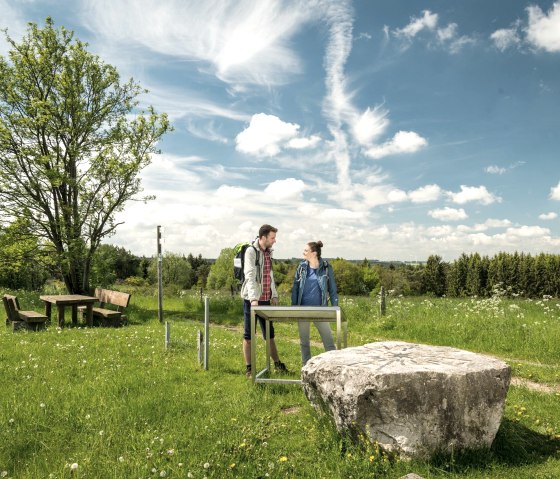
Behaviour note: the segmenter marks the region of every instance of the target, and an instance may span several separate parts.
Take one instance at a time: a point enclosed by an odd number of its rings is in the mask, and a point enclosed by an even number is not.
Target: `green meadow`
[[[241,349],[241,300],[224,294],[210,293],[209,369],[205,371],[198,361],[197,332],[203,329],[204,307],[199,294],[170,290],[164,298],[164,319],[170,323],[171,341],[165,348],[165,327],[157,319],[157,296],[153,290],[135,290],[128,311],[130,325],[120,328],[49,327],[46,331],[13,333],[9,327],[0,331],[0,478],[104,478],[396,478],[414,472],[425,478],[463,478],[552,479],[560,476],[560,301],[553,299],[534,300],[506,299],[498,294],[490,299],[389,298],[386,316],[380,316],[377,300],[363,297],[344,297],[341,305],[348,320],[348,346],[388,339],[452,346],[503,358],[512,368],[514,379],[509,391],[502,424],[491,450],[434,458],[430,462],[403,461],[387,456],[366,441],[355,443],[339,435],[327,417],[316,414],[298,385],[253,385],[245,378]],[[297,379],[300,362],[297,329],[293,324],[277,324],[277,342],[281,357]],[[16,291],[23,309],[43,310],[38,293]],[[318,335],[312,327],[316,354],[322,351]],[[259,339],[259,361],[264,365],[264,343]]]

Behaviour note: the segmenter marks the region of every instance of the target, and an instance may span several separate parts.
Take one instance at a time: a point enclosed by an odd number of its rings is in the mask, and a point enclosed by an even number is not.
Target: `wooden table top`
[[[40,299],[46,302],[57,304],[84,304],[96,302],[98,299],[95,297],[83,295],[71,294],[65,295],[44,295],[40,296]]]

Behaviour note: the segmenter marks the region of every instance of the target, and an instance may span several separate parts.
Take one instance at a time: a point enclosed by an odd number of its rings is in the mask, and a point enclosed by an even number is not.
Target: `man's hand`
[[[258,300],[252,300],[251,302],[251,306],[258,306]]]
[[[273,297],[272,299],[271,297],[271,305],[276,306],[278,305],[278,299],[277,297]]]

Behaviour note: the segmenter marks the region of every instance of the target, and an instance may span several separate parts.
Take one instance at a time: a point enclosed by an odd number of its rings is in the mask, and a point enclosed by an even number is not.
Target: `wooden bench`
[[[127,318],[124,312],[130,301],[131,294],[99,288],[96,288],[94,296],[98,298],[99,306],[93,306],[93,317],[99,319],[103,326],[120,326],[127,323]]]
[[[46,315],[33,311],[24,311],[20,310],[20,306],[17,297],[15,296],[5,294],[3,297],[4,306],[7,314],[6,325],[12,324],[13,331],[16,331],[20,329],[28,329],[36,331],[38,330],[45,329],[46,325],[48,319]]]

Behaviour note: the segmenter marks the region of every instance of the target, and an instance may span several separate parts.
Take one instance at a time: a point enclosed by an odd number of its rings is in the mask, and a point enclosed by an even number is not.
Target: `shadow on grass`
[[[460,473],[475,469],[484,469],[494,464],[500,464],[512,467],[545,462],[548,458],[557,456],[560,451],[560,440],[548,435],[541,434],[515,421],[504,419],[499,429],[491,448],[487,450],[466,451],[455,455],[444,454],[435,456],[430,463],[434,467],[451,472]]]
[[[560,453],[560,439],[554,438],[548,435],[541,434],[526,427],[515,421],[504,419],[501,425],[493,445],[492,450],[496,457],[502,462],[512,465],[517,465],[543,461],[550,457]]]

